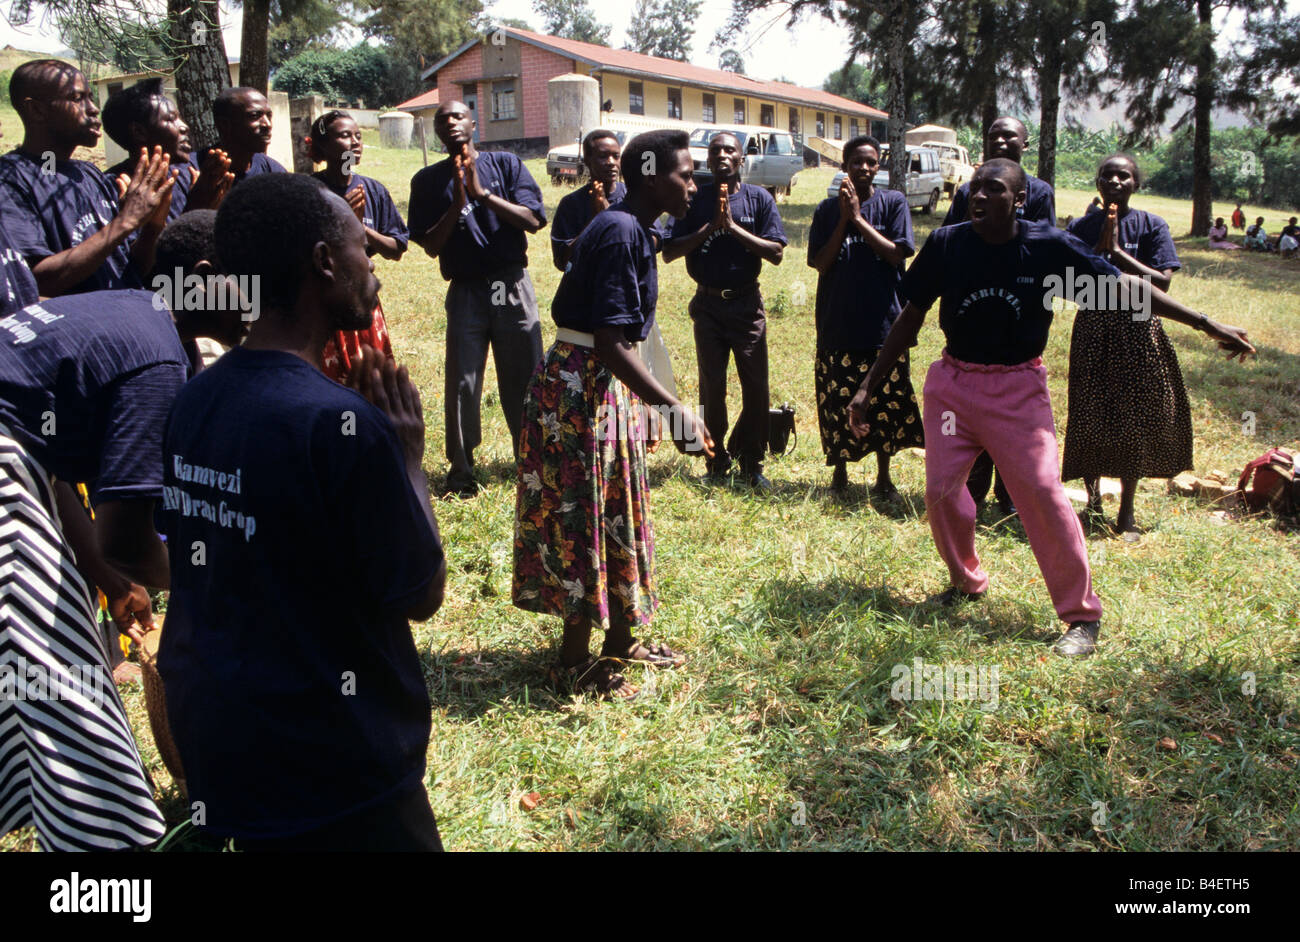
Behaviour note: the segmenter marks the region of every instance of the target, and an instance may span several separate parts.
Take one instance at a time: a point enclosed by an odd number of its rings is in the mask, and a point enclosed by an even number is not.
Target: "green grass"
[[[556,697],[543,678],[558,644],[558,622],[509,605],[514,479],[506,428],[489,375],[479,462],[487,489],[475,501],[436,503],[449,560],[447,601],[434,620],[414,626],[434,706],[427,785],[446,845],[458,849],[1282,849],[1300,842],[1300,681],[1300,538],[1265,517],[1224,520],[1203,504],[1167,495],[1163,481],[1143,482],[1136,510],[1150,532],[1139,546],[1099,539],[1090,542],[1095,585],[1106,607],[1102,648],[1083,664],[1051,658],[1047,648],[1060,626],[1021,531],[982,522],[977,545],[993,583],[987,600],[948,614],[919,603],[947,582],[923,513],[923,459],[908,452],[893,463],[902,506],[872,506],[865,493],[875,462],[854,466],[850,496],[834,500],[818,442],[813,395],[813,271],[805,265],[807,224],[832,174],[806,170],[781,210],[791,242],[782,267],[765,266],[773,401],[797,405],[798,451],[767,466],[777,492],[768,498],[701,482],[702,465],[664,448],[651,459],[661,609],[652,632],[692,658],[683,670],[631,676],[652,689],[633,705]],[[1198,333],[1169,324],[1192,398],[1197,471],[1234,470],[1266,448],[1300,437],[1299,264],[1243,252],[1211,253],[1201,239],[1183,239],[1173,294],[1218,319],[1247,327],[1261,354],[1246,366],[1222,361]],[[428,428],[426,467],[438,482],[445,472],[442,426],[445,284],[418,248],[399,263],[377,262],[398,360],[408,364],[423,394]],[[924,662],[998,666],[1001,683],[998,707],[988,712],[969,702],[902,702],[889,699],[891,666]],[[692,287],[680,262],[661,267],[659,316],[685,402],[698,399],[688,305]],[[154,748],[138,687],[124,691],[141,747],[182,848],[203,849]],[[360,170],[387,183],[403,211],[420,154],[368,147]],[[1045,356],[1059,427],[1063,430],[1071,311],[1060,312]],[[555,332],[548,309],[558,282],[545,229],[530,239],[530,255],[547,344]],[[1190,203],[1139,196],[1134,205],[1165,215],[1176,234],[1186,230]],[[933,316],[914,355],[916,384],[942,344]],[[1058,192],[1059,215],[1082,211],[1092,193]],[[30,831],[0,840],[5,848],[31,847]],[[918,245],[937,220],[914,216]],[[1256,437],[1241,434],[1244,411],[1256,413]],[[548,209],[567,191],[542,183]],[[1094,827],[1095,802],[1106,803],[1107,824]],[[519,801],[531,791],[543,797],[531,813]],[[1254,672],[1255,694],[1243,693],[1243,672]],[[733,370],[730,414],[740,410]]]

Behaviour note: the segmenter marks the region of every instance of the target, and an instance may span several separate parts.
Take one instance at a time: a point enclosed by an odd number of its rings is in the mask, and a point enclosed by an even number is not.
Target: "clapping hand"
[[[458,157],[462,180],[465,190],[469,198],[476,201],[486,199],[490,192],[483,186],[477,174],[476,160],[462,155]]]
[[[711,231],[728,231],[734,223],[730,212],[729,193],[728,185],[724,183],[719,186],[718,204],[711,225]]]
[[[346,201],[355,214],[359,221],[364,221],[365,191],[359,183],[354,189],[348,191],[345,196]]]
[[[1098,254],[1113,252],[1115,248],[1115,234],[1117,222],[1118,205],[1111,203],[1107,210],[1107,217],[1100,234],[1096,247]]]
[[[169,170],[169,157],[162,153],[161,147],[155,146],[151,155],[146,149],[142,150],[133,174],[124,186],[119,178],[120,207],[118,215],[132,232],[147,224],[158,226],[159,210],[166,198],[167,208],[162,209],[162,221],[165,222],[170,200],[170,192],[175,180]]]
[[[419,391],[410,378],[405,366],[399,367],[381,352],[368,345],[362,345],[347,378],[347,385],[358,392],[389,418],[401,444],[408,464],[419,465],[423,458],[425,438],[425,425]]]
[[[856,188],[847,175],[841,182],[839,194],[841,217],[850,221],[860,213],[860,200]]]
[[[604,185],[601,181],[593,180],[591,187],[591,208],[593,215],[598,215],[609,207],[610,204],[604,189]]]
[[[234,182],[234,174],[229,170],[231,162],[227,153],[218,148],[212,148],[203,159],[201,169],[193,169],[190,193],[187,202],[187,208],[217,209]]]

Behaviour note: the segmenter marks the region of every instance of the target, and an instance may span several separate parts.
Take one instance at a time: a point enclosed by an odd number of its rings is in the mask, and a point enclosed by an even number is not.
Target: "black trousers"
[[[443,850],[435,819],[425,790],[422,784],[392,800],[351,815],[318,829],[288,837],[264,839],[235,839],[236,849],[246,852],[294,853],[367,852],[439,852]]]
[[[967,489],[978,506],[986,498],[996,469],[992,459],[987,451],[982,451],[974,463],[968,477]],[[1012,502],[999,472],[994,483],[994,493],[1000,507],[1010,506]]]
[[[710,471],[724,471],[735,457],[745,472],[761,471],[767,448],[770,399],[765,311],[758,286],[733,300],[697,292],[690,303],[689,310],[694,326],[702,417],[715,444],[715,458],[709,462]],[[728,429],[728,417],[726,401],[728,364],[733,353],[742,394],[742,409],[729,438],[724,442]]]

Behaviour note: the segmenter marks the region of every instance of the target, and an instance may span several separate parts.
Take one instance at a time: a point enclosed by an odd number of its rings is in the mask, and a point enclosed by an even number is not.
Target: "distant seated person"
[[[1277,241],[1277,250],[1285,257],[1289,258],[1295,256],[1300,245],[1300,228],[1297,224],[1297,217],[1293,216],[1282,230]]]
[[[9,83],[10,99],[22,122],[24,135],[19,147],[0,158],[0,218],[11,249],[20,255],[30,268],[42,297],[109,289],[140,288],[142,275],[151,271],[154,246],[167,218],[163,205],[172,187],[166,154],[154,152],[122,190],[92,163],[71,158],[77,147],[95,148],[100,138],[100,113],[83,72],[64,62],[48,59],[28,61],[14,70]]]
[[[1264,217],[1257,217],[1254,224],[1247,228],[1243,242],[1243,248],[1259,251],[1271,251],[1271,245],[1264,227]]]
[[[1100,197],[1094,197],[1092,201],[1085,210],[1085,216],[1102,210],[1102,206]]]
[[[1213,249],[1230,250],[1236,250],[1242,247],[1227,239],[1227,229],[1223,217],[1218,217],[1213,227],[1209,230],[1208,239],[1209,247]]]
[[[219,150],[229,161],[229,170],[233,175],[233,184],[237,184],[247,177],[259,174],[287,172],[285,167],[266,154],[272,140],[272,113],[270,104],[264,95],[256,89],[248,87],[235,87],[222,90],[212,103],[212,115],[219,135],[216,147],[203,150],[197,157],[191,155],[191,163],[201,170],[212,152]]]
[[[170,160],[170,169],[175,179],[167,221],[172,222],[188,209],[215,208],[235,178],[228,172],[229,162],[220,151],[211,151],[204,163],[204,172],[189,163],[191,148],[188,126],[181,116],[176,104],[163,93],[161,77],[142,80],[110,96],[102,112],[103,128],[110,138],[127,152],[127,158],[107,170],[108,176],[116,181],[131,178],[142,152],[158,147]]]

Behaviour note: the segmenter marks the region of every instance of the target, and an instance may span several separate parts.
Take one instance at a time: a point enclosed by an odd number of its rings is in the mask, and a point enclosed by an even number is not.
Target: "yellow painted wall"
[[[719,91],[712,91],[716,105],[716,123],[725,124],[734,122],[734,98],[744,98],[746,110],[745,123],[760,124],[762,104],[774,105],[776,112],[774,127],[789,131],[789,104],[751,96],[739,96]],[[598,75],[602,83],[602,100],[612,100],[615,112],[629,113],[629,77],[619,74],[603,72]],[[644,114],[648,117],[668,117],[667,105],[669,84],[643,80]],[[683,119],[687,121],[703,121],[704,94],[710,90],[689,86],[670,86],[682,89]],[[804,135],[814,135],[817,107],[799,106],[800,125],[799,132]],[[825,115],[825,137],[833,136],[833,120],[837,113],[843,122],[843,135],[847,137],[851,129],[851,115],[822,110]],[[859,133],[870,133],[870,118],[859,117]]]

